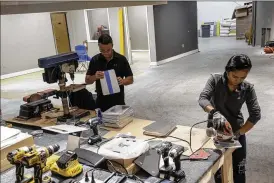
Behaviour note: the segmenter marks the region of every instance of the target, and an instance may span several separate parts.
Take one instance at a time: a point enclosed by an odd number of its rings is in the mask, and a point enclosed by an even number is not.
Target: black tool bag
[[[266,42],[265,46],[274,47],[274,41],[269,41],[267,42]]]
[[[81,109],[92,110],[94,110],[96,108],[95,103],[95,101],[91,92],[84,88],[85,89],[80,90],[76,92],[71,92],[71,94],[69,96],[70,101],[70,105],[71,107],[75,107],[75,106]]]

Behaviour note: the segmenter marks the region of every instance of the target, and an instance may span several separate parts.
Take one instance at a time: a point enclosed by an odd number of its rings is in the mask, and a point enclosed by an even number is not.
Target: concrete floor
[[[146,56],[139,56],[140,59],[132,65],[135,81],[133,85],[126,87],[126,103],[134,108],[136,117],[158,121],[171,122],[175,122],[182,125],[191,125],[199,121],[206,119],[206,115],[199,106],[197,101],[200,93],[211,73],[220,72],[224,72],[224,67],[228,60],[233,54],[240,53],[248,54],[253,62],[253,68],[247,80],[254,84],[262,111],[262,118],[251,132],[247,134],[248,151],[247,166],[247,183],[270,183],[274,182],[274,143],[270,141],[274,138],[273,122],[274,116],[274,80],[274,60],[269,58],[269,56],[261,54],[262,50],[260,48],[247,46],[244,41],[236,41],[235,38],[225,37],[223,38],[209,38],[199,39],[199,46],[200,52],[157,67],[149,68]],[[36,73],[27,76],[1,81],[1,105],[3,117],[8,117],[17,114],[23,96],[38,90],[53,87],[57,87],[57,84],[49,85],[43,82],[40,73]],[[84,78],[84,74],[77,74],[75,83],[83,82]],[[246,119],[247,117],[247,111],[245,105],[243,111]],[[205,124],[199,127],[204,128]],[[94,90],[91,86],[90,91]],[[139,58],[136,55],[132,57]]]

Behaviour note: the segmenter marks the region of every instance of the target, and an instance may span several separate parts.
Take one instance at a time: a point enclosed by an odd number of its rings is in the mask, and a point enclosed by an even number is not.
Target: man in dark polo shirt
[[[212,74],[208,80],[203,90],[200,95],[199,99],[199,103],[202,108],[209,114],[210,118],[213,116],[218,116],[227,120],[231,124],[234,134],[238,139],[242,146],[241,148],[235,150],[232,155],[233,157],[233,175],[235,183],[245,183],[246,181],[245,175],[246,153],[246,139],[245,134],[260,120],[261,116],[261,112],[260,107],[258,103],[256,93],[253,85],[245,81],[244,81],[248,74],[251,69],[252,65],[250,60],[248,56],[240,54],[242,55],[236,55],[230,58],[225,68],[225,74]],[[241,111],[242,106],[245,102],[246,103],[249,114],[248,118],[245,122]],[[223,182],[222,181],[220,170],[215,174],[215,183]]]
[[[104,34],[99,37],[98,42],[100,53],[96,55],[91,59],[88,70],[86,74],[85,82],[88,84],[92,84],[96,81],[96,86],[97,98],[96,103],[97,107],[104,111],[116,105],[125,105],[124,92],[124,86],[129,85],[133,83],[133,74],[129,64],[126,58],[122,55],[118,53],[113,50],[113,42],[111,36]],[[101,87],[100,80],[104,78],[104,71],[114,69],[117,77],[118,83],[120,87],[120,92],[115,94],[107,95],[103,95]]]

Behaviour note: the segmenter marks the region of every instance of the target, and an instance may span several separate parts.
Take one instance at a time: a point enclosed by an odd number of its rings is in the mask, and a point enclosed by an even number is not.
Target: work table
[[[232,177],[232,153],[235,149],[229,149],[223,152],[219,150],[207,149],[207,147],[212,147],[212,143],[210,139],[209,141],[204,144],[204,149],[212,155],[206,160],[202,160],[196,161],[185,160],[181,161],[181,165],[186,175],[186,179],[181,182],[188,183],[206,182],[210,181],[216,171],[222,166],[225,173],[223,176],[226,182],[233,182]],[[34,141],[36,145],[42,146],[46,146],[51,145],[56,143],[60,145],[60,151],[65,150],[66,146],[67,140],[68,135],[56,134],[46,133],[44,132],[43,136],[39,137],[34,137]],[[138,138],[144,138],[148,139],[153,137],[147,136],[142,135],[142,125],[138,124],[143,121],[139,119],[134,119],[131,125],[135,125],[139,126],[138,129],[132,127],[128,125],[121,130],[116,131],[112,131],[100,130],[101,135],[106,138],[110,138],[118,133],[123,133],[127,131],[127,129],[134,129],[131,135],[135,135]],[[14,182],[15,178],[15,167],[1,173],[1,182],[6,183],[10,182]],[[189,129],[189,127],[181,126],[172,133],[179,135],[181,131],[175,131],[180,130]],[[20,127],[16,127],[23,132],[27,132],[29,133],[33,131],[32,129],[28,128]],[[31,172],[31,169],[26,169],[25,172]],[[180,136],[184,136],[182,133]],[[89,169],[86,166],[85,169]],[[198,130],[203,130],[202,128]],[[148,122],[150,121],[144,120]],[[83,145],[86,146],[87,144]]]

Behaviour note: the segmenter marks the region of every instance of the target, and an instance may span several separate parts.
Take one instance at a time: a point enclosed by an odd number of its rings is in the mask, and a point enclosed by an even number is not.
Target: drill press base
[[[75,122],[76,118],[71,115],[67,115],[65,116],[59,116],[57,119],[57,124],[60,123],[60,124],[65,123],[71,123]]]
[[[77,121],[86,116],[90,115],[90,111],[82,109],[76,109],[72,110],[68,115],[59,116],[57,119],[57,123],[72,123]]]

